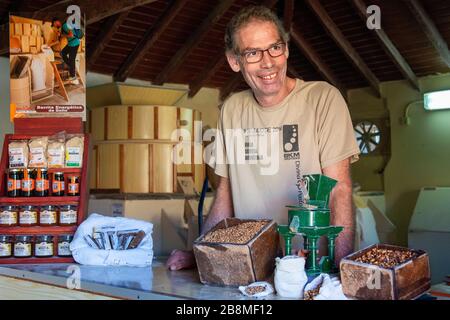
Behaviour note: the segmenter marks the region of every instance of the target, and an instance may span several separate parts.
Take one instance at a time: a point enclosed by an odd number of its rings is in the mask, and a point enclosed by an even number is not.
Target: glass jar
[[[51,235],[38,235],[37,237],[36,235],[35,246],[35,256],[38,257],[50,257],[54,255],[54,245],[53,240],[55,238]]]
[[[80,194],[80,177],[78,176],[69,176],[68,179],[68,196],[79,196]]]
[[[40,207],[39,220],[39,225],[44,226],[53,226],[57,225],[58,219],[58,207],[53,205],[46,205]]]
[[[58,238],[58,242],[57,255],[61,257],[68,257],[72,256],[70,248],[70,243],[73,239],[73,235],[67,234],[63,235],[59,235]]]
[[[21,194],[21,189],[22,171],[19,169],[11,169],[8,171],[7,188],[7,193],[8,197],[19,197]]]
[[[47,169],[42,168],[38,168],[36,172],[35,189],[35,196],[41,197],[45,197],[49,196],[49,182],[48,173]]]
[[[24,169],[23,171],[23,175],[21,183],[21,195],[24,197],[30,197],[34,195],[35,185],[35,177],[36,179],[35,170],[33,169]]]
[[[14,257],[21,258],[30,257],[32,256],[33,248],[33,237],[30,235],[18,235],[15,237],[14,250]]]
[[[62,172],[56,172],[53,174],[52,189],[52,196],[64,196],[65,186],[64,177],[64,173]]]
[[[9,235],[0,235],[0,258],[7,258],[12,256],[13,248],[13,237]]]
[[[18,224],[18,220],[19,208],[16,206],[11,205],[7,205],[5,206],[1,206],[0,209],[0,226],[6,227],[13,226],[17,226]]]
[[[36,206],[29,205],[25,205],[25,206],[20,207],[19,214],[19,225],[22,226],[36,226],[38,223],[38,210]]]
[[[78,207],[75,205],[62,205],[64,206],[60,206],[59,223],[59,225],[76,225],[77,221],[77,215]]]

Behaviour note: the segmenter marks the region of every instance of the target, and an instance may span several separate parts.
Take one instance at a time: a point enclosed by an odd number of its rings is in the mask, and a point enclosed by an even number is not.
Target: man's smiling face
[[[257,99],[265,99],[282,94],[282,92],[286,87],[286,78],[288,51],[287,47],[285,53],[277,57],[271,57],[267,51],[264,52],[261,61],[254,63],[248,63],[243,56],[238,57],[236,56],[232,57],[228,54],[228,58],[230,65],[234,71],[241,71],[247,83],[251,88]],[[275,24],[271,22],[254,20],[241,27],[235,34],[235,39],[241,53],[248,52],[256,49],[265,50],[276,44],[283,42]]]

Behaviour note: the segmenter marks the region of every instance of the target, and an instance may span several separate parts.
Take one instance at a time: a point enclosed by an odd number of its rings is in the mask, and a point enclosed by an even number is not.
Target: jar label
[[[49,190],[49,180],[45,179],[37,179],[36,182],[36,191],[42,192],[41,191]]]
[[[4,212],[0,212],[0,225],[8,225],[17,224],[17,212],[9,211],[2,211]]]
[[[49,242],[42,242],[40,243],[36,243],[35,248],[35,255],[38,256],[52,256],[53,254],[53,243]]]
[[[56,224],[57,220],[57,212],[55,211],[43,210],[45,211],[41,211],[40,216],[40,223],[43,224]]]
[[[7,185],[8,191],[20,190],[21,188],[21,180],[13,179],[8,179],[8,181]]]
[[[78,194],[79,192],[79,184],[77,183],[69,183],[68,186],[68,193],[71,194]]]
[[[35,186],[35,181],[31,179],[27,179],[29,180],[22,180],[22,191],[26,191],[25,192],[29,191],[33,191]]]
[[[12,252],[12,248],[11,243],[0,243],[0,257],[6,257],[11,256]]]
[[[60,223],[65,224],[71,224],[76,223],[77,219],[77,212],[74,210],[70,210],[66,211],[61,211],[60,214]]]
[[[9,147],[9,167],[12,168],[18,168],[25,167],[26,165],[26,161],[24,152],[24,148],[19,148]]]
[[[68,242],[61,242],[59,243],[58,244],[58,255],[63,256],[70,256],[71,254],[70,247],[70,243]]]
[[[65,190],[65,186],[64,181],[53,181],[52,188],[52,193],[57,193],[61,192]]]
[[[19,219],[20,224],[36,224],[37,222],[37,212],[35,211],[22,211],[24,212],[20,212]]]
[[[28,243],[16,242],[14,248],[14,255],[18,257],[22,257],[31,256],[32,252],[31,253],[32,248],[31,243]]]

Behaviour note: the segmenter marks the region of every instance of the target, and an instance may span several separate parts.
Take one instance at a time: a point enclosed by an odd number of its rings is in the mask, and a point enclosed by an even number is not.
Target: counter
[[[64,288],[68,288],[67,284],[75,285],[79,277],[79,288],[83,291],[120,299],[185,299],[216,300],[232,300],[253,299],[243,296],[237,288],[231,288],[211,286],[201,284],[196,269],[176,271],[170,271],[163,265],[166,259],[156,258],[151,267],[140,268],[134,267],[115,267],[89,266],[74,264],[41,264],[19,265],[0,265],[0,276],[11,277]],[[281,299],[274,294],[268,299]]]
[[[237,288],[212,286],[201,284],[196,269],[176,271],[167,270],[164,264],[165,258],[156,258],[151,267],[142,268],[132,267],[111,267],[89,266],[74,264],[68,264],[0,265],[0,278],[7,279],[13,278],[66,289],[78,285],[77,289],[84,293],[119,299],[164,300],[182,299],[217,300],[254,300],[256,299],[243,296]],[[450,286],[432,286],[430,292],[438,299],[450,299]],[[269,295],[266,300],[287,300],[275,295]],[[90,299],[89,296],[83,296],[82,299]],[[59,295],[59,298],[72,298]]]

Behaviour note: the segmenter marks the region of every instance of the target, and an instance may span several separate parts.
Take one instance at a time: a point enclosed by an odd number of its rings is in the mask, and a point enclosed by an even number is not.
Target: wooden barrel
[[[170,106],[138,106],[116,105],[97,108],[89,111],[89,121],[88,125],[92,138],[94,147],[90,163],[90,188],[94,190],[114,190],[126,193],[170,193],[179,192],[177,184],[177,177],[192,177],[199,193],[205,176],[205,167],[203,161],[203,149],[201,141],[201,128],[196,130],[194,122],[201,120],[201,113],[195,110]],[[183,129],[183,147],[179,145],[177,129]],[[172,157],[179,159],[181,155],[188,163],[173,163]]]
[[[29,107],[31,103],[30,88],[30,83],[29,74],[27,71],[27,75],[24,77],[16,79],[10,79],[10,101],[16,105],[16,106],[20,107],[24,106]]]

